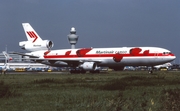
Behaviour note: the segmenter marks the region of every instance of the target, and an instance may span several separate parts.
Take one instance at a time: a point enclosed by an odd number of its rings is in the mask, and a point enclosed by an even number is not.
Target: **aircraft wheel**
[[[96,73],[100,73],[100,70],[97,70]]]
[[[98,70],[94,70],[96,71],[91,71],[89,72],[94,74],[95,73],[100,73],[100,71]]]
[[[93,71],[88,71],[91,73],[93,73]]]
[[[83,74],[85,74],[87,72],[84,70],[79,71]]]
[[[151,69],[147,72],[150,74],[154,73],[153,72],[153,70]]]
[[[71,69],[70,72],[72,74],[76,73],[76,70],[75,69]]]

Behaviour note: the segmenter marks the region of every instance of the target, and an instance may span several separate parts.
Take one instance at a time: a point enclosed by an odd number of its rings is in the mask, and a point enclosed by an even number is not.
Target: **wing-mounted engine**
[[[85,62],[78,67],[82,68],[87,71],[95,70],[95,69],[97,66],[95,62]]]
[[[51,49],[54,45],[52,41],[48,40],[43,40],[39,42],[34,42],[34,43],[30,41],[25,41],[19,42],[19,46],[22,47],[20,48],[28,51],[36,51],[43,50],[47,50]]]

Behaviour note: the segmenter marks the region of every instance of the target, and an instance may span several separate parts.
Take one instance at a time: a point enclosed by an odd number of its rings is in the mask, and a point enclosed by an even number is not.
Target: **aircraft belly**
[[[159,57],[160,58],[150,57],[137,57],[135,58],[125,58],[120,62],[122,62],[126,65],[139,66],[151,66],[164,63],[169,62],[168,59],[166,60],[163,59]]]
[[[58,60],[64,62],[68,61],[70,62],[71,61],[81,62],[85,61],[96,62],[98,66],[131,66],[129,65],[134,66],[152,66],[161,64],[172,61],[172,58],[170,57],[156,57],[153,56],[149,57],[123,57],[119,62],[115,61],[112,57],[100,58],[82,58],[84,57],[76,58],[77,59],[71,58],[66,59],[62,58]]]
[[[162,57],[164,58],[158,57],[135,57],[137,58],[133,57],[124,57],[120,62],[116,62],[112,59],[106,59],[102,61],[99,65],[100,66],[152,66],[156,65],[161,64],[172,61],[172,58],[168,58],[168,57],[166,58]]]

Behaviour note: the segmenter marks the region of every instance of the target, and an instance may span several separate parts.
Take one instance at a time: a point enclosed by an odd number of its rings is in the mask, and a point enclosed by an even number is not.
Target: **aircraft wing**
[[[58,61],[69,62],[81,62],[79,63],[88,62],[92,62],[101,63],[103,61],[101,60],[96,60],[88,59],[90,60],[84,59],[79,59],[81,60],[75,59],[61,59]],[[46,60],[48,60],[47,58]],[[57,58],[57,60],[58,60],[58,59]]]
[[[48,63],[53,63],[48,65],[52,65],[52,67],[54,62],[55,64],[59,62],[61,63],[59,65],[66,63],[67,65],[71,67],[71,66],[74,67],[75,65],[75,67],[80,65],[81,64],[85,63],[86,62],[93,62],[97,64],[97,65],[101,63],[103,61],[101,60],[88,60],[78,59],[80,60],[76,59],[52,59],[54,60],[50,59],[43,59],[50,62]]]
[[[38,56],[30,55],[22,53],[17,52],[13,52],[10,54],[15,54],[25,56],[31,57],[28,59],[34,58],[32,59],[36,58],[40,58]]]
[[[41,61],[46,60],[46,61],[50,61],[54,62],[59,61],[65,62],[69,64],[76,64],[86,62],[91,62],[100,63],[103,61],[101,60],[84,59],[72,59],[66,58],[68,59],[64,58],[66,59],[44,59],[40,58],[37,56],[27,54],[16,52],[11,53],[13,54],[22,55],[23,56],[27,56],[31,58],[24,58],[22,59],[30,60],[39,61],[37,60]]]
[[[59,61],[64,62],[68,64],[75,64],[76,65],[80,63],[89,62],[94,62],[98,64],[102,62],[102,60],[86,60],[80,59],[82,60],[74,59],[52,59],[54,60],[50,59],[43,59],[44,61],[45,60],[50,62],[54,62]],[[37,60],[35,61],[41,60],[43,60],[42,59],[40,59],[36,58],[32,58],[31,60]]]

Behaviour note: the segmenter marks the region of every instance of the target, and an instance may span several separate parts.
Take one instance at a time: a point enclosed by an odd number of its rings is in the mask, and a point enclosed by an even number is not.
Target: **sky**
[[[9,51],[26,52],[19,47],[19,41],[27,41],[24,31],[22,27],[22,23],[30,23],[42,39],[50,40],[54,42],[54,47],[51,49],[61,49],[70,48],[70,45],[67,39],[67,36],[70,32],[71,27],[75,27],[79,38],[75,48],[85,48],[92,47],[96,48],[113,47],[129,47],[151,46],[165,48],[169,50],[177,56],[177,57],[174,63],[180,63],[180,0],[0,0],[0,51],[4,51],[6,46]]]

